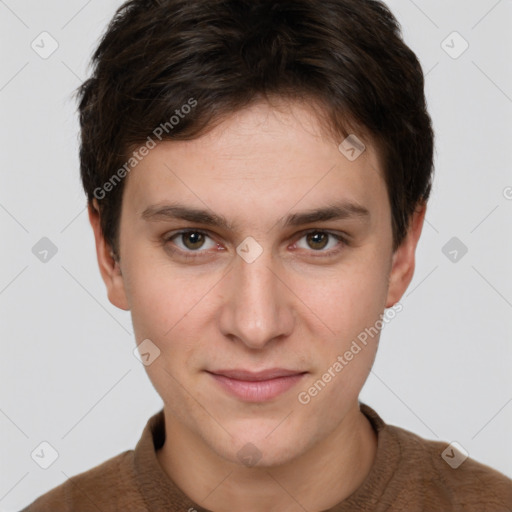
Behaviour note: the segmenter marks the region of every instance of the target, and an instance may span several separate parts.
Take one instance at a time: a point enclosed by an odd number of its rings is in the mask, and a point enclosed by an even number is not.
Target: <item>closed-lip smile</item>
[[[272,368],[259,371],[252,371],[241,369],[224,369],[212,371],[207,371],[224,390],[230,394],[246,402],[261,402],[270,400],[282,394],[298,383],[307,372],[303,371],[280,368]]]

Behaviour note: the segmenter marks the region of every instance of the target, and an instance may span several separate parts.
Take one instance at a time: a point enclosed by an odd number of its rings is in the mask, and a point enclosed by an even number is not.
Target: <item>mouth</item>
[[[291,389],[308,373],[295,370],[291,370],[278,368],[274,368],[257,372],[238,369],[228,370],[206,371],[225,392],[245,402],[263,402],[271,400]]]

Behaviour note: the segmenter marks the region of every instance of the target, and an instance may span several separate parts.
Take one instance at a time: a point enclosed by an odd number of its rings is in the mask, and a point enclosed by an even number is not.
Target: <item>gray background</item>
[[[121,2],[92,0],[44,1],[0,0],[1,65],[0,76],[1,156],[0,220],[2,237],[0,276],[0,431],[0,511],[15,511],[68,478],[135,446],[149,417],[163,406],[132,351],[135,347],[129,313],[117,310],[108,302],[96,263],[92,231],[88,223],[78,169],[78,126],[72,92],[87,75],[87,64],[98,39]],[[512,175],[509,162],[512,110],[511,28],[512,4],[511,0],[447,1],[393,0],[388,3],[402,25],[405,40],[418,55],[427,75],[426,91],[437,138],[435,186],[417,256],[417,267],[414,280],[401,301],[405,309],[384,329],[377,361],[360,398],[387,420],[430,439],[459,442],[472,457],[512,477],[512,343]],[[51,444],[60,455],[48,469],[42,469],[30,456],[43,440]],[[45,236],[57,247],[57,254],[49,253],[44,263],[31,250]],[[45,59],[39,55],[53,44],[45,31],[59,44],[55,52]],[[459,56],[465,42],[454,31],[470,44],[468,49]],[[459,239],[443,250],[452,237]],[[463,256],[461,243],[469,250]]]

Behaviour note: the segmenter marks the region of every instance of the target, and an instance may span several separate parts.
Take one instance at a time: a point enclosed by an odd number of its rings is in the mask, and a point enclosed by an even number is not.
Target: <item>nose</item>
[[[220,317],[220,327],[223,334],[227,337],[236,340],[251,349],[262,349],[272,342],[287,336],[293,331],[295,318],[293,300],[293,294],[284,283],[284,275],[278,275],[282,268],[272,263],[272,256],[265,251],[255,261],[249,263],[239,256],[234,263],[234,267],[227,276],[224,285],[227,290]]]

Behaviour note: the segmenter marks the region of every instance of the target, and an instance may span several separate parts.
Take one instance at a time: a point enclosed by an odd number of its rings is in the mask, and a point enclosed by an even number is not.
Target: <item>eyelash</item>
[[[317,251],[311,250],[312,253],[319,253],[313,256],[316,257],[330,257],[339,253],[345,246],[349,246],[349,243],[346,237],[340,234],[320,229],[311,229],[302,233],[297,241],[312,233],[329,235],[340,242],[340,247],[326,251]],[[197,229],[189,229],[165,235],[162,238],[162,242],[165,246],[175,238],[181,235],[193,233],[202,235],[207,237],[212,238],[208,232]],[[169,249],[173,254],[177,254],[186,259],[196,259],[204,256],[208,252],[203,250],[191,251],[185,251],[181,249]]]

